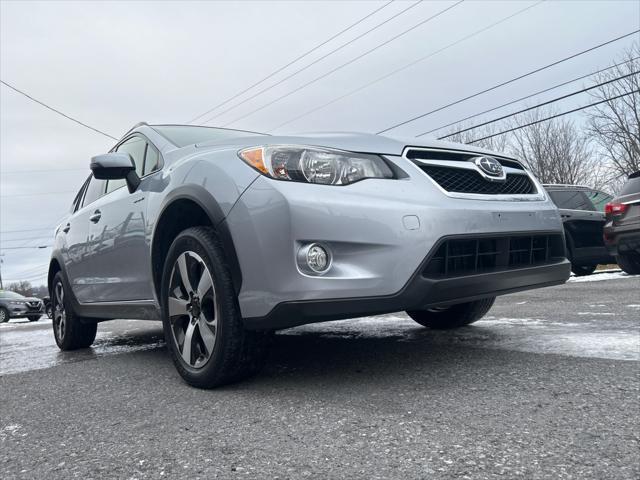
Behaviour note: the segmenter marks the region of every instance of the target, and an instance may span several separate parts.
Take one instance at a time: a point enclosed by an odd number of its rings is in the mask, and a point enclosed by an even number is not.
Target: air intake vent
[[[560,262],[565,256],[565,249],[562,236],[558,234],[537,234],[530,235],[483,237],[470,237],[446,239],[439,245],[423,271],[423,276],[430,278],[444,278],[500,271]]]
[[[506,175],[506,180],[502,182],[495,182],[489,181],[482,177],[477,171],[470,169],[447,167],[442,166],[418,164],[421,169],[426,173],[447,192],[465,193],[495,195],[519,195],[532,194],[536,193],[536,189],[532,181],[526,173],[510,173]]]

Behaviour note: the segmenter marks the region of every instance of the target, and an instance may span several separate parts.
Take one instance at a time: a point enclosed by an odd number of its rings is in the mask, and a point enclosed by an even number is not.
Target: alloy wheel
[[[53,318],[54,328],[59,341],[63,341],[66,329],[66,313],[64,303],[64,289],[62,283],[59,282],[54,285],[54,296],[53,300],[54,304],[53,309]]]
[[[8,319],[6,313],[4,309],[0,309],[0,323],[4,323],[4,322],[8,321]]]
[[[177,259],[173,267],[170,277],[168,297],[168,312],[173,340],[183,361],[190,367],[196,369],[204,367],[210,359],[214,349],[218,330],[219,306],[211,274],[203,259],[196,253],[192,251],[184,251]]]

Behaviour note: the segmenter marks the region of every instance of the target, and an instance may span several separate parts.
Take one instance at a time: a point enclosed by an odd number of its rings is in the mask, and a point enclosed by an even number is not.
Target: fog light
[[[329,250],[325,247],[317,243],[314,243],[302,246],[298,252],[297,258],[299,267],[304,273],[320,275],[326,273],[329,269],[331,265],[331,255]]]
[[[314,271],[319,273],[325,271],[327,268],[329,263],[329,259],[327,251],[319,245],[315,244],[310,246],[307,252],[307,263],[309,267]]]

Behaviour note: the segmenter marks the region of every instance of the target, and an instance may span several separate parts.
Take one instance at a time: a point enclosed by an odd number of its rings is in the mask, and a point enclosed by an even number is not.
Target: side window
[[[91,175],[83,184],[73,201],[70,210],[72,213],[78,210],[81,206],[81,202],[88,183],[91,179]]]
[[[143,176],[144,161],[146,142],[143,138],[135,136],[122,143],[115,151],[120,152],[129,153],[134,161],[136,168],[136,172],[139,176]],[[116,180],[108,180],[107,193],[109,193],[125,185],[126,181],[123,179]]]
[[[561,209],[582,210],[594,211],[594,207],[593,206],[583,191],[555,190],[557,191],[550,191],[549,193],[554,203]]]
[[[159,169],[159,165],[160,159],[158,150],[151,144],[147,144],[146,156],[144,164],[144,175],[147,175]]]
[[[91,176],[84,197],[82,204],[83,207],[95,201],[102,196],[105,192],[105,180],[98,180]]]
[[[605,205],[612,200],[613,197],[603,192],[597,191],[588,191],[587,195],[589,199],[597,211],[604,212]]]

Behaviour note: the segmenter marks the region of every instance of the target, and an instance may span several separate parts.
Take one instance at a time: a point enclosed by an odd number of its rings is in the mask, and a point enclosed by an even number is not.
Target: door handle
[[[67,223],[65,227],[61,230],[65,233],[69,233],[68,232],[70,229],[70,223]]]
[[[101,218],[101,214],[100,210],[96,210],[89,218],[90,221],[94,223],[97,223],[100,219]]]

